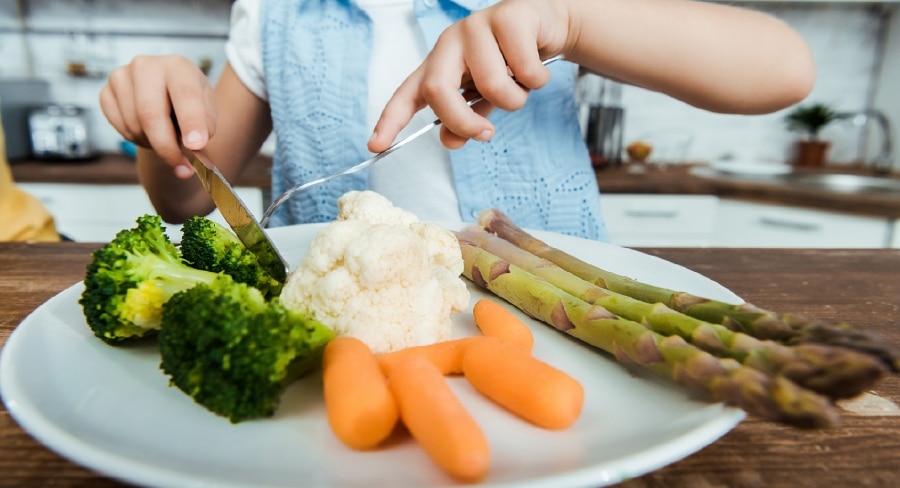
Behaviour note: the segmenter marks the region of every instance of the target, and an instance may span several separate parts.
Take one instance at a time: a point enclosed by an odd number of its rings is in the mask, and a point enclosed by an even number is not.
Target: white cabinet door
[[[718,198],[714,196],[703,195],[602,194],[601,198],[602,210],[611,241],[615,244],[625,246],[642,246],[663,247],[686,246],[705,246],[709,245],[714,227]]]
[[[39,199],[54,217],[58,231],[72,240],[86,242],[109,242],[119,230],[133,227],[137,218],[142,215],[156,213],[143,188],[138,185],[104,185],[82,184],[32,183],[19,183],[17,186]],[[256,188],[239,187],[236,191],[255,216],[261,217],[263,210],[262,190]],[[169,236],[175,242],[180,240],[180,225],[165,224]],[[224,225],[225,223],[219,212],[215,211],[208,216]]]
[[[774,205],[761,204],[725,199],[719,201],[719,211],[712,245],[724,247],[773,247],[804,248],[879,248],[888,246],[890,235],[890,223],[887,218],[868,217]]]

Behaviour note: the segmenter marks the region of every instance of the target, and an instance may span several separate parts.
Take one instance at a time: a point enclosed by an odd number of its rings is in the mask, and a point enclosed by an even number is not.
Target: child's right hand
[[[100,104],[105,116],[114,128],[126,139],[144,148],[153,150],[181,178],[189,178],[194,173],[192,168],[180,149],[179,136],[184,147],[194,150],[202,150],[215,132],[216,106],[213,89],[204,73],[190,60],[178,55],[163,56],[140,56],[111,72],[107,83],[100,92]],[[181,135],[176,135],[172,118],[173,112],[179,123]]]

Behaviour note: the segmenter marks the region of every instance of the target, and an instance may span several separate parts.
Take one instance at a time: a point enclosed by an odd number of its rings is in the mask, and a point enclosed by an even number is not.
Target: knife
[[[191,163],[203,186],[210,195],[217,208],[239,239],[250,251],[254,253],[262,266],[272,277],[281,283],[286,281],[288,265],[248,208],[234,191],[231,185],[213,164],[204,156],[182,146],[182,151]]]

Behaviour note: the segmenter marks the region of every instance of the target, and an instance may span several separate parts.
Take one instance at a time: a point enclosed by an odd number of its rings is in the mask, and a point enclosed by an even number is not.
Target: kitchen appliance
[[[36,159],[61,160],[82,160],[94,157],[95,153],[91,143],[90,136],[89,120],[87,111],[83,108],[72,105],[51,104],[30,110],[28,117],[32,154]]]
[[[28,124],[28,117],[29,111],[36,107],[47,105],[50,101],[50,86],[46,80],[34,79],[0,79],[0,113],[6,144],[6,158],[11,161],[31,157],[31,139]]]
[[[594,167],[618,166],[622,163],[624,120],[624,109],[621,102],[622,84],[582,70],[578,76],[576,82],[576,97],[579,108],[579,121],[585,141],[588,147],[591,162]]]

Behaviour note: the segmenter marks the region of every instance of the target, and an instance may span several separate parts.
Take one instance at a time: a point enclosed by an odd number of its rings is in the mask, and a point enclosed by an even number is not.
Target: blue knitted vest
[[[275,195],[296,184],[341,170],[372,156],[365,147],[369,134],[366,129],[367,77],[372,38],[371,22],[366,13],[349,0],[266,0],[261,5],[261,24],[264,70],[277,143],[274,157],[272,183]],[[552,80],[543,88],[531,93],[524,109],[514,112],[494,111],[490,117],[496,128],[494,139],[486,143],[470,141],[462,148],[451,152],[451,163],[462,219],[472,221],[483,208],[498,207],[522,227],[547,230],[608,241],[600,210],[599,191],[579,126],[573,92],[575,71],[569,62],[551,64]],[[293,196],[272,218],[273,225],[331,221],[336,215],[336,201],[345,191],[367,189],[367,172],[345,176]],[[416,15],[430,47],[443,29],[472,12],[495,2],[481,0],[415,0]]]

